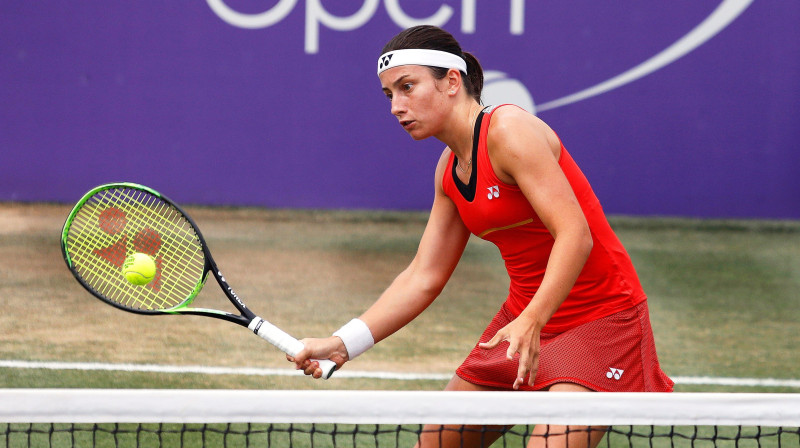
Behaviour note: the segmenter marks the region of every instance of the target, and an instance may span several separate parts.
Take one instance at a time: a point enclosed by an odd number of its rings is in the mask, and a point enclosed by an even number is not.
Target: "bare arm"
[[[376,342],[381,340],[392,334],[407,324],[427,308],[440,293],[449,279],[460,258],[468,239],[469,233],[458,215],[453,203],[438,190],[430,218],[422,237],[417,254],[407,268],[399,274],[389,287],[371,307],[360,317],[369,327]]]
[[[517,184],[555,240],[547,265],[542,283],[529,304],[516,320],[501,330],[487,343],[481,344],[485,348],[492,348],[505,339],[510,343],[507,356],[510,360],[515,353],[520,353],[520,366],[514,388],[518,388],[526,375],[530,373],[529,384],[532,385],[538,365],[539,347],[539,337],[541,330],[568,295],[585,263],[592,248],[592,237],[584,215],[570,186],[558,163],[560,144],[553,131],[537,118],[515,108],[499,109],[492,122],[489,137],[490,157],[498,175],[505,183]]]
[[[367,325],[375,342],[382,340],[406,325],[428,307],[440,293],[449,279],[461,256],[469,238],[469,232],[463,223],[454,204],[444,193],[441,186],[442,176],[446,168],[449,151],[445,151],[437,167],[435,179],[435,196],[429,219],[422,237],[416,255],[408,266],[403,270],[370,308],[359,317]],[[307,347],[292,360],[308,374],[318,377],[321,372],[315,365],[308,362],[308,358],[331,359],[340,366],[350,358],[340,338],[330,337],[323,339],[311,339],[303,340]]]

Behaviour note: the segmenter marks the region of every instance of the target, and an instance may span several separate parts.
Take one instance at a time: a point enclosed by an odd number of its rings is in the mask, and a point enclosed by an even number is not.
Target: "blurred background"
[[[403,28],[424,22],[444,27],[481,60],[485,71],[484,104],[516,103],[552,125],[589,179],[633,260],[648,296],[661,364],[682,391],[798,392],[800,371],[796,352],[800,330],[800,118],[800,2],[755,0],[591,1],[491,0],[206,0],[156,2],[0,1],[0,261],[0,387],[441,389],[504,299],[509,281],[496,247],[473,237],[449,285],[426,313],[326,383],[297,376],[280,352],[234,325],[202,318],[145,318],[113,309],[87,295],[65,267],[57,239],[70,208],[91,186],[126,180],[151,186],[187,208],[205,234],[214,256],[238,294],[277,325],[299,337],[327,334],[368,307],[414,255],[433,197],[433,170],[444,144],[433,139],[414,143],[392,116],[375,72],[382,45]],[[214,285],[199,297],[210,308],[230,308]],[[374,371],[399,372],[416,380],[377,378]]]
[[[433,168],[443,145],[435,139],[414,143],[397,124],[381,91],[374,69],[383,44],[404,27],[424,22],[444,27],[481,60],[487,76],[484,104],[516,102],[551,124],[591,181],[608,214],[713,218],[800,218],[800,156],[797,151],[800,140],[800,3],[753,0],[596,1],[356,0],[221,0],[157,2],[9,1],[0,4],[0,201],[73,203],[94,184],[123,180],[146,184],[185,204],[258,206],[278,208],[426,210],[431,204]]]

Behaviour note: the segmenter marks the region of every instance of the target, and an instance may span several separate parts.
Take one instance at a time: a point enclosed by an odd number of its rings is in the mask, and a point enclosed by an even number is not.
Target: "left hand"
[[[539,362],[540,348],[540,339],[541,327],[531,319],[520,316],[501,329],[487,342],[479,343],[479,347],[486,350],[494,348],[502,341],[508,341],[509,345],[506,356],[509,361],[514,359],[515,354],[520,354],[517,376],[512,387],[517,391],[529,374],[528,385],[533,386]]]

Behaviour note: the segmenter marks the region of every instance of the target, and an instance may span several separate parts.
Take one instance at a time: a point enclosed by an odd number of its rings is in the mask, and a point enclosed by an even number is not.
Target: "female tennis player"
[[[390,100],[392,114],[415,141],[434,137],[446,145],[435,171],[435,199],[415,257],[368,310],[326,339],[305,339],[305,348],[292,361],[307,374],[318,378],[322,372],[310,358],[331,359],[340,366],[409,323],[437,298],[457,265],[471,233],[498,245],[510,278],[509,293],[503,305],[445,389],[464,391],[500,390],[595,391],[672,391],[672,381],[660,370],[649,320],[646,298],[628,254],[612,230],[591,187],[555,132],[539,118],[515,106],[483,107],[480,102],[484,74],[476,57],[464,51],[448,32],[434,26],[418,26],[404,30],[387,43],[378,61],[378,74],[384,95]],[[604,432],[600,430],[561,438],[571,447],[597,444]],[[434,442],[461,444],[461,434],[435,434],[422,446],[438,446]],[[531,447],[545,440],[533,436]],[[557,441],[551,436],[547,443],[551,446]]]

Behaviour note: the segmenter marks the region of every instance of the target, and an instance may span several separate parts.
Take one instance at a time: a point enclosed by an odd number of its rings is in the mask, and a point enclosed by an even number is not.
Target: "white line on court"
[[[179,366],[144,364],[129,364],[58,362],[18,361],[20,360],[0,360],[0,368],[67,370],[102,371],[147,372],[162,373],[194,373],[212,375],[278,376],[301,376],[301,372],[293,369],[216,367],[202,366]],[[685,385],[706,385],[729,386],[758,387],[783,387],[800,388],[800,380],[790,379],[758,378],[743,378],[674,376],[673,380],[676,384]],[[335,374],[337,378],[363,378],[397,380],[449,380],[453,374],[429,373],[409,373],[378,371],[357,371],[343,370]]]

